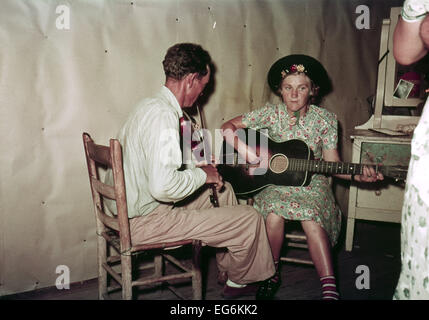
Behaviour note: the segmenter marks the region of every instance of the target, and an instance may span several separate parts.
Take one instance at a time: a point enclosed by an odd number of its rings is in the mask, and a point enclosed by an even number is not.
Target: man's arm
[[[200,168],[196,168],[180,171],[183,162],[178,127],[178,120],[176,116],[170,112],[161,111],[149,119],[151,129],[148,136],[141,137],[145,144],[145,150],[147,157],[147,169],[149,188],[152,196],[159,201],[169,202],[182,200],[194,192],[205,183],[208,174]]]

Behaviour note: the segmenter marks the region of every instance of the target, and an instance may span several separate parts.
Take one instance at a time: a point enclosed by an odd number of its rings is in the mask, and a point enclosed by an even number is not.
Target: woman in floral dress
[[[268,103],[263,107],[232,119],[223,125],[225,140],[238,151],[247,150],[247,154],[242,156],[249,162],[254,163],[259,157],[251,147],[247,147],[232,133],[241,128],[251,128],[256,130],[266,128],[271,139],[276,142],[282,142],[293,139],[303,140],[312,150],[316,159],[337,162],[341,161],[337,148],[337,120],[336,115],[310,102],[319,94],[326,91],[329,78],[323,66],[314,58],[304,55],[289,55],[275,62],[268,73],[268,82],[272,90],[281,97],[283,102],[277,105]],[[257,296],[260,299],[271,299],[280,286],[279,259],[284,237],[284,220],[299,220],[307,237],[310,254],[320,278],[322,286],[322,298],[327,299],[338,299],[339,295],[337,291],[331,255],[331,247],[336,244],[341,226],[341,214],[337,205],[327,175],[314,174],[309,185],[304,187],[278,186],[268,186],[254,196],[254,206],[266,219],[267,232],[277,270],[276,274],[260,286]],[[355,181],[373,182],[384,177],[379,173],[375,173],[374,169],[365,167],[363,174],[354,176]],[[341,178],[351,180],[351,175],[336,175]]]

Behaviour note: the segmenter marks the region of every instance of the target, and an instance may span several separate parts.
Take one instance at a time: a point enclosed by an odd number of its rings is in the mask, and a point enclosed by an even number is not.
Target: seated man
[[[118,138],[123,148],[123,157],[128,209],[133,244],[177,241],[183,239],[198,239],[211,247],[227,247],[227,252],[218,253],[216,257],[219,271],[227,274],[227,279],[223,292],[224,298],[235,298],[240,296],[256,294],[257,286],[252,283],[264,280],[272,276],[275,270],[262,216],[250,206],[238,205],[231,185],[223,183],[222,178],[213,164],[181,170],[183,162],[180,140],[179,120],[183,115],[183,108],[191,107],[202,92],[210,77],[211,57],[198,44],[182,43],[169,48],[163,62],[166,79],[165,85],[155,97],[142,100],[131,114],[119,133]],[[214,208],[210,201],[210,193],[206,184],[215,184],[218,191],[225,190],[218,195],[219,207]],[[109,171],[106,176],[106,182],[112,181],[112,175]],[[108,208],[115,212],[114,207],[107,201]]]

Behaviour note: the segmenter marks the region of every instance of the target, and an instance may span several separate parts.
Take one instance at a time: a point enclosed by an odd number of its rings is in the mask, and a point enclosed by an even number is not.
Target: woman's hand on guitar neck
[[[201,166],[200,168],[205,171],[205,172],[207,176],[206,180],[206,184],[213,184],[217,187],[216,188],[217,191],[221,190],[224,184],[222,176],[219,174],[217,169],[215,165],[207,165],[205,166]]]
[[[383,180],[384,178],[383,174],[380,172],[376,172],[374,168],[370,166],[364,166],[363,169],[363,173],[360,175],[355,175],[354,179],[358,182],[374,182],[379,180]]]

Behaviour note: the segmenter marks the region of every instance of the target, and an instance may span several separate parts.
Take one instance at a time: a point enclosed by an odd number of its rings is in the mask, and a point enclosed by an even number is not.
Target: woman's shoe
[[[277,271],[276,274],[272,277],[262,282],[256,294],[256,299],[259,300],[271,300],[273,299],[281,284],[281,279],[280,275]]]

